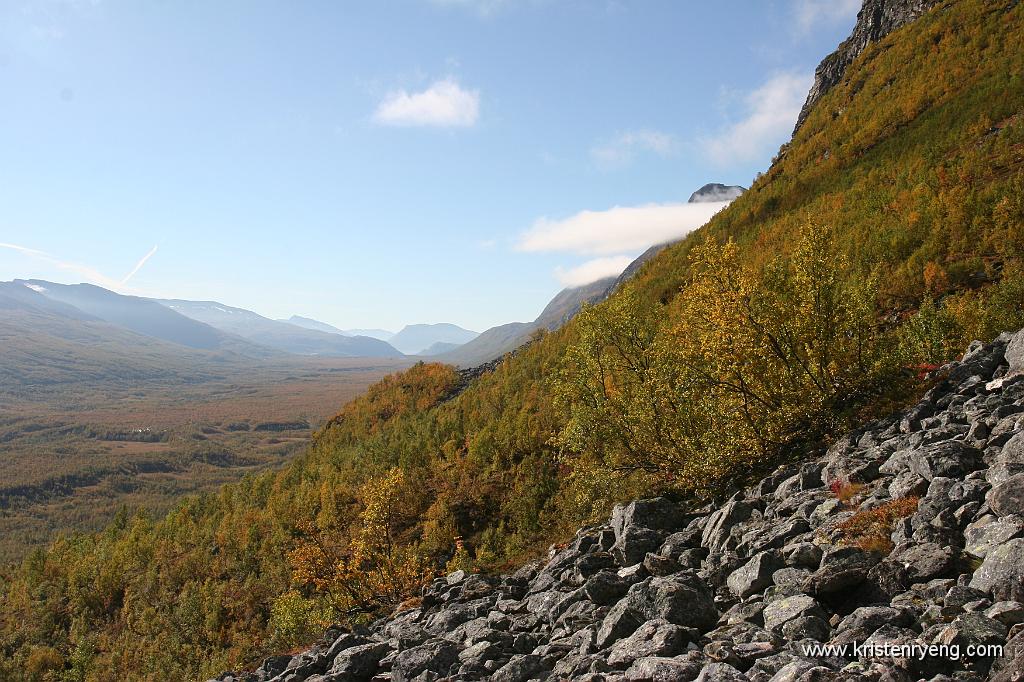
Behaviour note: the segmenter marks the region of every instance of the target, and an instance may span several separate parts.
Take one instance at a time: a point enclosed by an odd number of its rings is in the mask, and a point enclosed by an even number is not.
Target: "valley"
[[[186,494],[208,492],[252,472],[279,467],[307,445],[311,432],[342,405],[387,374],[412,364],[404,359],[290,357],[238,367],[190,385],[158,384],[127,387],[101,383],[64,392],[39,393],[34,399],[0,393],[0,462],[4,474],[0,487],[0,565],[19,559],[33,548],[45,544],[55,531],[89,531],[103,527],[123,508],[162,514]]]

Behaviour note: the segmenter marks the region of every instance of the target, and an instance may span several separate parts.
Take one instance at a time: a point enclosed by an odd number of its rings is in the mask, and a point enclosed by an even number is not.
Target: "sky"
[[[88,282],[133,295],[218,301],[276,318],[300,314],[342,327],[397,329],[409,323],[451,322],[476,331],[507,322],[532,320],[558,290],[616,273],[645,248],[700,226],[720,206],[685,205],[689,194],[709,181],[748,186],[788,139],[818,62],[849,34],[859,6],[857,0],[757,0],[708,3],[679,0],[384,0],[311,1],[1,0],[0,5],[0,279],[38,278],[67,283]]]

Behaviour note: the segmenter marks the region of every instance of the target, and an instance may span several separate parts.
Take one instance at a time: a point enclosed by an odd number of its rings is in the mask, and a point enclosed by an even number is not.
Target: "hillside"
[[[277,320],[283,322],[308,329],[330,333],[339,334],[351,337],[350,333],[323,322],[313,319],[296,315],[293,315],[286,320]]]
[[[216,494],[187,499],[164,518],[118,518],[105,532],[61,537],[13,571],[0,596],[0,677],[37,680],[52,671],[116,680],[128,669],[137,679],[203,679],[309,643],[334,621],[363,625],[419,591],[439,571],[503,569],[542,554],[552,542],[570,542],[581,525],[605,520],[616,502],[663,495],[688,513],[703,516],[736,495],[728,509],[748,508],[750,516],[730,518],[727,511],[702,522],[713,527],[734,520],[788,528],[742,502],[744,486],[764,479],[780,465],[814,461],[828,443],[843,449],[843,462],[864,448],[877,455],[875,432],[854,444],[843,437],[877,418],[919,402],[928,372],[959,354],[973,338],[991,341],[1001,331],[1024,327],[1024,6],[1014,1],[951,0],[886,36],[877,35],[820,97],[769,170],[706,226],[678,244],[661,249],[617,293],[467,384],[450,366],[422,364],[390,377],[345,407],[317,433],[308,452],[278,473],[264,471]],[[931,571],[957,542],[951,538],[983,510],[935,509],[910,530],[947,535],[938,552],[908,557],[903,570]],[[983,631],[964,632],[974,617],[949,610],[951,583],[933,583],[935,608],[924,611],[955,642]],[[876,460],[836,474],[838,494],[859,505],[874,489],[844,489],[844,484],[876,484]],[[981,564],[966,561],[965,579],[985,595],[959,590],[958,605],[1002,596]],[[805,599],[793,596],[787,618],[763,622],[835,627]],[[623,605],[616,637],[646,618],[677,615],[658,606]],[[870,568],[861,564],[824,570],[810,588],[840,585]],[[757,650],[713,644],[708,652],[731,664]],[[961,422],[927,422],[946,441],[963,438]],[[528,623],[550,614],[547,596],[528,602]],[[808,486],[807,499],[821,503],[825,488],[799,476],[789,488]],[[426,667],[433,657],[414,645],[390,661],[418,659]],[[920,4],[909,0],[868,0],[866,6],[883,10]],[[740,606],[731,632],[743,639],[741,620],[760,617]],[[918,477],[940,479],[929,459],[914,464]],[[741,549],[723,533],[708,532],[716,548]],[[911,416],[908,444],[932,415]],[[957,411],[969,401],[966,393],[938,406]],[[538,596],[555,587],[555,575],[533,586]],[[955,474],[959,456],[932,458]],[[455,633],[453,620],[436,618],[431,626]],[[563,640],[534,657],[567,650]],[[453,580],[451,599],[470,595]],[[525,656],[541,642],[524,637]],[[417,608],[432,609],[436,589]],[[963,389],[980,395],[980,378]],[[776,508],[790,517],[808,508]],[[872,547],[884,557],[890,548],[884,542]],[[655,533],[636,536],[654,547]],[[1020,427],[1011,419],[1000,435]]]
[[[184,316],[258,344],[281,351],[301,355],[318,355],[340,357],[396,357],[402,354],[386,342],[368,336],[348,336],[269,319],[249,310],[229,306],[213,301],[193,301],[173,299],[156,301],[161,305]]]
[[[974,346],[917,405],[844,436],[811,461],[781,466],[722,505],[690,509],[665,498],[642,499],[619,505],[598,525],[582,528],[566,543],[552,546],[547,556],[502,577],[454,571],[434,579],[416,601],[358,632],[330,631],[310,650],[268,658],[256,673],[221,675],[216,682],[278,680],[414,679],[425,672],[459,680],[590,679],[633,681],[931,679],[936,675],[977,675],[1001,682],[1017,681],[1024,667],[1024,524],[1018,512],[1024,489],[1024,434],[1019,431],[1017,410],[1024,408],[1024,333],[985,348]],[[889,642],[919,651],[961,648],[960,654],[883,655],[854,646]],[[992,647],[972,656],[963,655],[971,645]]]

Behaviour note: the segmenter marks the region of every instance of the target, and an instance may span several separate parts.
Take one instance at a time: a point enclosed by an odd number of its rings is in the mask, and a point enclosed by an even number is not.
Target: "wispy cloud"
[[[156,251],[156,246],[141,259],[127,276],[120,281],[109,277],[92,267],[74,262],[61,259],[43,251],[17,244],[0,242],[0,248],[12,250],[48,264],[60,270],[76,274],[87,282],[120,292],[131,292],[132,290],[126,287],[127,283]]]
[[[743,98],[744,114],[742,118],[715,135],[701,139],[700,144],[711,161],[720,166],[752,161],[763,157],[788,138],[813,81],[812,73],[778,73]]]
[[[405,90],[394,91],[388,94],[378,106],[373,117],[374,121],[382,125],[403,126],[466,127],[475,125],[479,117],[480,91],[463,88],[454,78],[449,77],[434,83],[424,91],[411,93]]]
[[[600,211],[583,211],[564,219],[541,218],[519,237],[516,249],[528,252],[565,252],[583,255],[608,255],[636,252],[655,244],[666,242],[683,236],[704,224],[729,202],[709,202],[705,203],[679,203],[653,204],[631,207],[616,207]]]
[[[603,278],[620,275],[632,261],[632,257],[623,255],[592,259],[572,268],[555,267],[555,276],[564,287],[575,287],[585,285]]]
[[[133,277],[158,250],[158,246],[155,245],[146,255],[141,258],[130,272],[121,280],[120,285],[123,286]]]
[[[638,153],[652,153],[664,157],[673,154],[678,148],[677,140],[673,135],[656,130],[646,129],[640,129],[622,133],[611,139],[600,143],[591,149],[591,157],[595,163],[604,168],[611,168],[626,165],[633,161]]]
[[[501,9],[512,4],[514,0],[430,0],[431,4],[438,6],[470,10],[484,16],[489,16]]]
[[[794,27],[799,35],[805,35],[817,27],[823,25],[833,26],[845,22],[852,21],[860,9],[862,4],[861,0],[796,0],[793,5]]]

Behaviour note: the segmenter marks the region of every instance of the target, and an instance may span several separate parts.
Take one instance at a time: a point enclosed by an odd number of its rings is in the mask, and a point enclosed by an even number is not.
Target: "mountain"
[[[356,334],[345,331],[326,323],[314,319],[296,315],[292,315],[288,320],[277,320],[279,321],[312,330],[335,334],[340,334],[346,336],[352,336]]]
[[[218,370],[216,366],[239,356],[186,347],[126,329],[84,312],[62,301],[52,299],[37,291],[44,286],[35,282],[28,286],[15,282],[2,282],[0,286],[0,392],[33,400],[41,392],[60,390],[67,394],[105,382],[131,386],[143,382],[192,383]]]
[[[436,356],[436,360],[467,368],[485,364],[523,345],[539,330],[553,331],[573,317],[584,304],[593,304],[603,299],[612,285],[616,282],[616,278],[608,277],[583,286],[563,289],[549,302],[534,321],[529,323],[513,322],[488,329],[472,340],[456,348]]]
[[[193,301],[177,299],[156,300],[156,302],[177,313],[215,328],[271,348],[300,355],[318,355],[340,357],[395,357],[401,355],[394,347],[380,340],[363,336],[344,336],[340,334],[324,332],[270,319],[248,310],[229,306],[213,301]]]
[[[949,0],[865,48],[812,108],[795,134],[751,188],[688,238],[660,250],[609,298],[471,381],[439,363],[424,363],[379,382],[320,429],[308,451],[279,470],[247,478],[216,495],[187,500],[162,519],[122,517],[101,533],[59,537],[12,572],[0,600],[0,678],[23,679],[28,669],[112,679],[209,679],[267,658],[259,678],[306,676],[335,664],[338,676],[372,675],[382,661],[395,679],[468,678],[588,677],[651,679],[1016,679],[1022,596],[1021,475],[1024,340],[968,348],[1024,326],[1024,87],[1024,4],[1014,0]],[[1004,643],[1002,658],[932,658],[867,656],[809,661],[791,650],[810,639],[907,645]],[[290,657],[323,635],[322,626],[354,612],[352,628],[333,628],[318,652]],[[358,627],[394,612],[384,642]],[[669,495],[682,507],[666,514],[663,501],[614,506]],[[525,645],[517,655],[501,628],[518,630]],[[882,10],[919,5],[916,0],[869,2]],[[460,650],[477,632],[498,642]],[[879,359],[879,338],[899,349]],[[610,528],[588,526],[616,510]],[[507,580],[490,573],[521,565]],[[750,374],[770,356],[772,371]]]
[[[730,201],[736,198],[746,191],[746,188],[735,185],[726,185],[718,183],[709,183],[692,193],[688,200],[688,203],[696,203],[711,202]]]
[[[211,326],[179,314],[148,299],[119,294],[91,284],[64,285],[38,280],[15,280],[15,284],[30,288],[35,292],[51,300],[65,304],[93,317],[142,335],[194,349],[231,352],[253,358],[264,358],[278,355],[272,349],[254,344],[232,334],[227,334]]]
[[[819,100],[835,86],[840,83],[848,68],[871,44],[876,43],[894,31],[915,20],[943,0],[866,0],[860,10],[852,33],[839,47],[816,67],[814,81],[798,117],[794,130],[799,130]]]
[[[462,344],[443,342],[435,342],[430,346],[416,354],[420,356],[436,356],[444,353],[453,351],[461,346]]]
[[[389,339],[389,343],[396,348],[406,354],[412,355],[417,354],[438,342],[444,343],[463,344],[477,337],[478,333],[447,323],[438,323],[436,324],[415,324],[406,326]]]
[[[388,342],[396,333],[386,330],[369,328],[371,329],[352,329],[344,330],[347,334],[355,336],[367,336]]]

